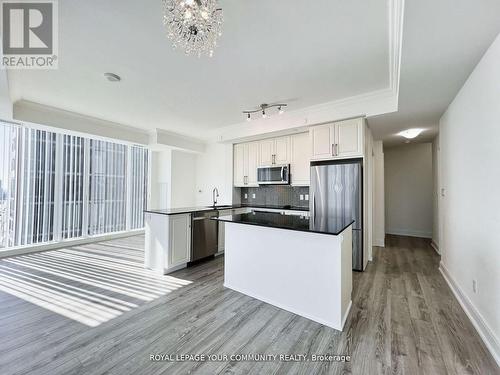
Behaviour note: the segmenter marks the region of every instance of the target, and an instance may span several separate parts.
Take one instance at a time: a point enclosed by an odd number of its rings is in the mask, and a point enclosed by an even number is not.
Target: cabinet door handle
[[[335,156],[335,150],[334,152],[335,148],[335,146],[333,143],[331,146],[331,150],[332,156]]]
[[[335,155],[338,156],[338,144],[335,144]]]
[[[272,163],[273,165],[276,163],[275,159],[276,161],[276,156],[274,153],[272,156]]]

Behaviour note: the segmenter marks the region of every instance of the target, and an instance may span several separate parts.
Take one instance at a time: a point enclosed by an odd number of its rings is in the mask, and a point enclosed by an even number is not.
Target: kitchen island
[[[313,217],[254,211],[254,212],[211,218],[225,223],[225,257],[224,286],[278,307],[341,331],[350,310],[352,286],[352,219],[341,217]]]
[[[206,221],[203,226],[197,225],[203,222],[198,220],[215,215],[223,215],[247,212],[254,210],[269,210],[286,214],[295,214],[308,215],[308,209],[303,207],[283,206],[265,206],[238,204],[225,205],[189,207],[163,209],[148,209],[144,211],[145,215],[145,267],[156,271],[162,274],[168,274],[186,266],[199,257],[212,254],[221,254],[224,250],[224,222],[210,224]],[[202,227],[214,227],[208,235],[206,230],[201,232],[196,229]],[[206,248],[207,254],[199,253],[200,244]]]

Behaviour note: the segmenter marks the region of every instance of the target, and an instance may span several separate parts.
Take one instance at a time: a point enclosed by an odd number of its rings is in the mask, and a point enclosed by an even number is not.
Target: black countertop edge
[[[251,221],[245,220],[252,214],[246,214],[230,215],[210,218],[214,220],[231,223],[267,227],[278,229],[291,230],[312,233],[330,235],[339,235],[355,222],[351,219],[345,220],[339,220],[343,222],[335,227],[322,226],[318,225],[316,229],[309,226],[309,219],[304,217],[297,218],[299,217],[296,215],[285,215],[290,217],[290,223],[280,223],[278,219],[276,222],[269,222],[269,215],[275,215],[284,216],[277,213],[272,213],[261,213],[264,214],[268,214],[264,221],[260,222],[256,221]],[[303,222],[296,226],[296,222],[302,220]],[[307,227],[303,225],[307,220]]]
[[[147,213],[166,215],[175,215],[209,211],[216,210],[221,211],[240,208],[250,208],[271,209],[284,210],[309,212],[309,208],[303,207],[290,206],[288,205],[282,206],[268,205],[270,206],[263,205],[241,204],[236,204],[232,205],[225,205],[222,207],[203,206],[195,207],[190,207],[167,209],[147,209],[143,212]]]

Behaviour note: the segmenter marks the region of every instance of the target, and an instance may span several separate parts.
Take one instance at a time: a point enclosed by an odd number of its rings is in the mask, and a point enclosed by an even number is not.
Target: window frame
[[[33,126],[0,120],[0,127],[7,126],[17,129],[17,145],[15,165],[15,182],[14,201],[16,205],[13,222],[14,239],[10,246],[0,247],[0,252],[40,246],[85,239],[100,238],[126,232],[144,230],[144,218],[137,228],[132,227],[137,223],[137,218],[130,217],[134,212],[134,207],[141,207],[146,210],[149,199],[150,169],[150,151],[147,146],[101,137],[42,126]],[[124,169],[124,175],[119,177],[124,181],[123,193],[123,201],[115,207],[120,213],[112,216],[121,218],[126,215],[121,228],[90,235],[90,164],[90,147],[91,141],[101,141],[111,147],[106,147],[106,151],[111,150],[111,160],[106,160],[110,169],[114,168],[110,164],[123,157]],[[78,214],[81,218],[81,235],[63,235],[63,213],[69,203],[65,201],[65,194],[63,190],[68,181],[68,171],[64,170],[65,162],[63,158],[67,151],[64,137],[69,137],[70,143],[69,150],[72,155],[76,151],[74,140],[81,138],[81,147],[83,154],[83,160],[79,160],[82,164],[77,168],[81,176],[69,176],[70,182],[79,177],[83,182],[83,186],[73,188],[78,190],[81,198],[81,210]],[[23,222],[27,220],[23,206],[25,189],[37,179],[29,177],[51,166],[55,167],[50,182],[44,179],[43,184],[43,200],[36,203],[43,208],[43,215],[51,215],[50,220],[52,226],[51,239],[43,232],[41,241],[37,241],[33,238],[40,233],[34,233],[32,227],[30,234],[22,232]],[[137,179],[133,178],[134,173],[141,175],[143,197],[140,204],[134,198],[133,193]],[[36,134],[41,138],[36,138],[33,145],[26,151],[26,134]],[[32,167],[30,159],[33,148],[35,153],[44,152],[45,160],[35,160]],[[104,190],[108,197],[113,196],[119,188],[105,184]],[[143,163],[133,163],[134,159],[132,154],[138,150]],[[48,152],[54,152],[55,158],[54,165],[50,164],[47,158]],[[51,139],[50,134],[54,134],[55,140],[50,142],[50,148],[44,143]],[[108,199],[105,195],[103,203],[107,206],[112,206]],[[22,239],[21,235],[31,235],[31,240]],[[53,202],[47,203],[47,193],[53,198]],[[30,164],[26,172],[25,162]],[[53,204],[53,214],[49,213]],[[70,173],[74,171],[71,163]],[[108,172],[104,171],[106,181]],[[139,172],[133,168],[142,168]],[[118,179],[113,177],[116,185]],[[111,225],[115,223],[105,223]]]

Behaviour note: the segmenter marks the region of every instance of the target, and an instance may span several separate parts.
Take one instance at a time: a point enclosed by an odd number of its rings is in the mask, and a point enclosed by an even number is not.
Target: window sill
[[[134,230],[130,230],[99,235],[86,237],[82,237],[74,239],[68,239],[55,242],[50,242],[6,248],[2,250],[0,248],[0,258],[26,254],[31,253],[57,249],[62,248],[103,241],[143,234],[145,229],[136,229]]]

